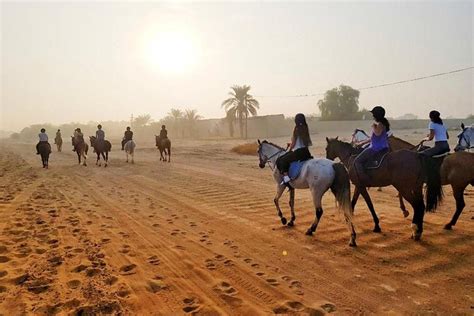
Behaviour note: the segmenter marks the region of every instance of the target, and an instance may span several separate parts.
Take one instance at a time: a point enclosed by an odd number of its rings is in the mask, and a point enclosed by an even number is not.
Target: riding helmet
[[[430,112],[429,115],[430,119],[435,119],[440,118],[440,112],[439,112],[435,110],[434,110]]]
[[[385,117],[385,113],[386,113],[384,108],[380,106],[375,106],[370,112],[373,114],[374,118],[380,119]]]
[[[96,127],[99,129],[103,128],[102,127],[102,125],[100,124]]]

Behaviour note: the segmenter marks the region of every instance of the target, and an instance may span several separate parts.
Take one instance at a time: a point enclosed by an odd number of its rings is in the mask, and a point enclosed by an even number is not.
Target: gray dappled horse
[[[295,189],[309,189],[311,192],[315,209],[315,218],[311,226],[307,229],[306,234],[311,236],[314,233],[323,214],[322,201],[322,197],[327,190],[331,189],[338,203],[339,209],[343,212],[350,235],[350,239],[349,246],[356,246],[356,234],[352,220],[352,209],[350,201],[350,186],[349,177],[347,171],[343,165],[324,158],[314,158],[304,162],[298,177],[290,181],[290,200],[291,218],[287,225],[287,219],[283,215],[279,204],[279,200],[287,186],[281,184],[282,180],[282,175],[276,166],[276,162],[279,157],[285,154],[286,150],[279,146],[266,141],[262,141],[258,140],[259,167],[264,168],[268,163],[273,172],[273,176],[276,183],[276,194],[274,201],[278,214],[283,225],[293,226],[295,219],[294,205]]]
[[[124,146],[124,150],[126,154],[126,161],[128,164],[129,160],[129,154],[131,157],[131,162],[133,165],[134,161],[134,154],[136,145],[134,141],[133,140],[128,140],[125,144]]]

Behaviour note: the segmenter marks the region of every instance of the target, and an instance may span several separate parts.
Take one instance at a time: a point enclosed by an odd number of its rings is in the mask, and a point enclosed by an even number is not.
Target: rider
[[[48,144],[50,152],[51,154],[51,147],[48,141],[48,136],[44,128],[43,127],[40,131],[39,135],[38,133],[39,140],[38,144],[36,146],[36,154],[39,154],[39,145],[43,143],[44,143]]]
[[[309,133],[309,131],[304,114],[298,113],[295,117],[295,126],[289,147],[289,151],[279,158],[276,163],[278,170],[282,173],[283,177],[282,185],[287,185],[291,180],[288,175],[288,173],[291,162],[298,161],[304,161],[312,158],[311,154],[308,148],[312,143]]]
[[[74,132],[74,146],[73,151],[77,151],[76,150],[77,145],[84,142],[83,133],[82,133],[80,128],[76,128]]]
[[[376,106],[369,112],[371,112],[375,121],[372,125],[372,134],[370,139],[365,140],[358,143],[358,145],[363,145],[367,143],[371,144],[366,148],[355,158],[354,164],[360,183],[368,183],[370,180],[365,172],[364,168],[364,164],[368,161],[378,153],[385,150],[385,151],[389,149],[388,138],[388,133],[390,129],[390,125],[388,121],[385,117],[385,109],[380,106]]]
[[[164,125],[162,125],[162,128],[160,132],[159,139],[162,140],[166,139],[168,138],[167,133],[166,126]]]
[[[125,133],[124,131],[124,136],[121,143],[122,145],[122,150],[124,150],[124,147],[125,145],[128,141],[132,140],[133,136],[133,132],[132,132],[130,127],[127,127]]]
[[[434,110],[429,113],[430,120],[431,120],[428,127],[430,131],[426,138],[422,140],[421,144],[426,141],[431,141],[434,137],[435,142],[435,146],[427,149],[420,152],[421,155],[429,157],[446,153],[450,151],[450,148],[448,142],[449,136],[446,128],[443,124],[443,122],[438,111]]]
[[[56,133],[55,139],[55,143],[57,140],[61,140],[62,138],[61,132],[59,128]]]
[[[102,129],[102,125],[100,124],[97,126],[98,130],[96,132],[96,142],[98,146],[103,147],[103,146],[105,139],[105,133]]]

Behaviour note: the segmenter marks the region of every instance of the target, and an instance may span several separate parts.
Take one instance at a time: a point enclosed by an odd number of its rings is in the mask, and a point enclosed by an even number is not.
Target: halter
[[[269,168],[273,171],[275,167],[271,165],[270,160],[272,158],[281,153],[287,151],[281,148],[280,147],[279,151],[278,151],[270,156],[264,155],[264,156],[266,159],[265,165],[267,165],[268,163]],[[261,146],[259,150],[259,156],[260,154]],[[276,148],[278,148],[277,146]]]
[[[472,148],[474,148],[474,146],[471,146],[470,142],[470,138],[466,138],[465,133],[465,131],[463,131],[460,136],[460,140],[458,144],[461,147],[463,147],[468,150]],[[466,146],[462,146],[461,143],[461,139],[465,141],[466,142]]]

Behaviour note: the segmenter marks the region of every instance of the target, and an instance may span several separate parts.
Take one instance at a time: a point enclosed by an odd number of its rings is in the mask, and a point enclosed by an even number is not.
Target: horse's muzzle
[[[259,167],[263,169],[264,167],[265,169],[265,163],[260,162],[259,165]]]

